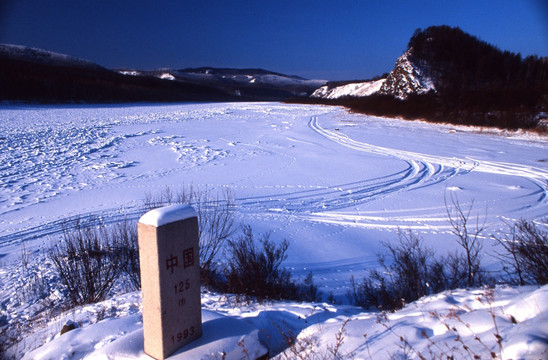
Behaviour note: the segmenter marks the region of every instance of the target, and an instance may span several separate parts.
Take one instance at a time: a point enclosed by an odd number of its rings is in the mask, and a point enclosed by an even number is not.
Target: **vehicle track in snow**
[[[524,178],[534,184],[538,189],[527,195],[534,198],[533,202],[520,209],[515,209],[518,211],[538,206],[545,206],[548,201],[548,170],[514,163],[478,160],[467,157],[463,158],[438,156],[378,146],[358,141],[337,130],[328,130],[319,125],[319,116],[312,116],[309,122],[309,127],[318,134],[340,145],[359,151],[401,159],[414,168],[423,170],[416,171],[403,178],[396,187],[388,186],[384,188],[380,187],[377,193],[365,193],[371,196],[370,201],[382,195],[387,195],[397,191],[407,191],[440,183],[458,175],[466,175],[473,171],[508,176],[515,176]],[[406,224],[407,228],[418,230],[445,230],[449,229],[448,225],[432,225],[446,223],[446,211],[443,207],[436,209],[421,209],[427,212],[422,216],[417,214],[386,217],[375,215],[344,214],[335,212],[315,212],[309,216],[310,220],[343,225],[360,226],[370,228],[394,228],[394,223]]]
[[[447,180],[457,175],[464,174],[472,170],[477,164],[472,161],[463,161],[456,159],[449,159],[443,162],[437,162],[395,150],[376,146],[356,141],[337,131],[329,131],[321,127],[318,122],[318,116],[313,116],[309,123],[309,127],[318,134],[338,144],[360,151],[379,155],[397,157],[406,163],[406,167],[401,171],[380,177],[373,178],[316,189],[294,191],[273,195],[268,195],[237,199],[242,211],[291,213],[297,215],[340,210],[376,200],[400,192],[434,185]]]
[[[238,199],[240,211],[254,213],[256,217],[267,216],[290,216],[301,220],[367,228],[396,230],[401,227],[421,231],[433,232],[450,230],[445,206],[421,209],[406,209],[388,214],[376,213],[359,214],[354,211],[344,213],[344,209],[352,208],[364,203],[379,200],[398,193],[435,185],[446,181],[456,176],[465,176],[471,172],[477,172],[525,178],[536,186],[537,190],[527,194],[533,200],[523,208],[514,209],[517,212],[539,206],[545,206],[548,201],[548,170],[514,163],[478,160],[467,157],[463,158],[432,155],[373,145],[355,140],[338,130],[327,130],[320,125],[318,116],[312,116],[308,124],[309,128],[318,134],[337,144],[362,152],[396,158],[408,164],[406,169],[389,175],[321,188],[289,192],[278,194]]]
[[[398,192],[405,191],[411,188],[433,185],[457,174],[454,169],[408,159],[400,171],[383,176],[336,185],[289,191],[252,197],[239,197],[235,198],[238,213],[244,218],[259,218],[266,219],[274,217],[289,217],[293,219],[314,220],[319,217],[311,218],[312,214],[331,212],[357,206],[366,202],[374,201]],[[60,235],[67,223],[77,218],[83,222],[99,221],[106,225],[125,219],[136,220],[143,211],[141,207],[135,206],[122,209],[113,208],[84,213],[74,216],[69,216],[28,229],[14,229],[8,234],[0,237],[0,244],[8,245],[36,239]],[[321,134],[321,129],[317,123],[317,117],[313,117],[309,126],[315,131]],[[326,217],[321,217],[324,222],[333,221]]]
[[[417,161],[422,163],[426,166],[439,166],[456,169],[461,174],[465,174],[471,171],[474,171],[511,176],[520,176],[536,182],[543,189],[547,190],[548,174],[548,170],[514,163],[478,160],[470,158],[464,158],[437,156],[420,153],[377,146],[357,141],[350,138],[345,134],[338,131],[332,131],[325,129],[319,125],[318,116],[313,116],[309,123],[309,127],[319,134],[335,142],[347,147],[360,151],[381,155],[396,157],[406,161]]]
[[[465,175],[473,171],[510,176],[516,176],[524,178],[535,184],[537,190],[528,195],[535,198],[525,207],[546,206],[548,190],[548,170],[519,164],[430,155],[378,146],[358,141],[339,131],[326,129],[320,125],[319,116],[311,116],[308,126],[312,131],[336,144],[361,152],[396,158],[404,162],[403,170],[378,177],[329,186],[302,189],[251,197],[239,197],[235,198],[238,213],[244,218],[248,217],[261,219],[280,218],[372,228],[393,230],[400,227],[433,231],[447,228],[445,208],[441,206],[434,209],[402,209],[399,213],[367,212],[357,212],[355,207],[368,202],[377,201],[399,193],[436,185],[459,175]],[[61,234],[65,224],[75,218],[73,215],[68,217],[41,224],[32,228],[11,229],[9,233],[0,237],[0,244],[4,246]],[[142,208],[138,206],[133,207],[104,209],[77,215],[81,221],[94,221],[98,219],[106,224],[117,222],[125,218],[135,221],[142,213]],[[344,209],[351,209],[350,213]]]

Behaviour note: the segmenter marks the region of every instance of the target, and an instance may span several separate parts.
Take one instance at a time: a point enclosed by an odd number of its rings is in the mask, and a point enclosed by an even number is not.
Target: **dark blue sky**
[[[314,0],[216,0],[173,0],[0,0],[0,42],[43,48],[90,60],[109,68],[122,67],[149,69],[164,67],[180,68],[204,66],[227,67],[256,67],[305,77],[334,80],[343,79],[363,79],[389,71],[402,53],[415,29],[444,24],[458,27],[502,49],[529,55],[548,56],[548,0],[428,0],[334,0],[330,1]]]

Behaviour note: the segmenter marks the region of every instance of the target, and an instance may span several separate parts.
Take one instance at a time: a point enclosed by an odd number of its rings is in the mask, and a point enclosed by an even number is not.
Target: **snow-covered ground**
[[[305,304],[284,302],[262,304],[238,302],[232,297],[206,293],[202,297],[204,336],[178,351],[169,359],[252,359],[254,354],[262,354],[265,344],[276,359],[404,359],[408,358],[445,359],[452,354],[455,359],[473,358],[475,354],[482,358],[509,359],[546,359],[548,354],[548,286],[540,288],[530,287],[519,288],[499,287],[493,292],[482,290],[457,290],[423,298],[394,313],[367,312],[357,307],[316,303]],[[138,293],[130,293],[101,303],[84,307],[59,318],[27,340],[28,347],[44,339],[48,340],[47,344],[26,355],[25,359],[150,359],[143,351],[142,319],[140,315],[140,297]],[[81,327],[60,336],[59,331],[67,320],[78,322]],[[298,335],[292,346],[288,346],[288,339]],[[209,327],[211,320],[223,320]],[[502,338],[499,346],[496,335]]]
[[[325,299],[330,292],[343,303],[351,274],[359,278],[376,265],[376,253],[385,251],[380,241],[397,241],[397,231],[410,229],[424,238],[425,243],[441,255],[457,249],[448,224],[444,199],[457,198],[466,209],[473,203],[472,214],[487,219],[488,230],[484,237],[483,267],[495,272],[501,269],[500,261],[493,257],[490,235],[505,231],[505,224],[521,218],[538,221],[548,216],[548,141],[534,136],[378,118],[351,114],[341,108],[270,103],[224,103],[218,104],[126,105],[91,106],[87,105],[46,106],[4,105],[0,108],[0,307],[0,327],[32,312],[32,303],[12,295],[18,288],[22,248],[41,271],[45,271],[44,250],[58,239],[64,221],[74,216],[99,216],[107,223],[126,217],[137,219],[146,193],[158,193],[167,186],[176,191],[184,185],[213,189],[231,188],[236,200],[238,222],[251,225],[256,233],[272,231],[271,240],[290,240],[289,256],[285,264],[298,279],[311,271]],[[350,307],[313,304],[233,305],[213,302],[213,295],[204,295],[204,308],[248,320],[250,324],[261,327],[277,318],[302,335],[319,333],[319,341],[329,345],[346,319],[347,352],[356,348],[360,358],[376,358],[373,352],[398,353],[397,336],[390,340],[384,324],[376,324],[376,314]],[[478,291],[461,290],[421,300],[425,307],[408,308],[389,316],[390,323],[404,322],[399,328],[422,352],[426,344],[417,340],[422,330],[444,342],[448,333],[430,323],[430,305],[442,314],[454,305],[467,322],[475,321],[474,308],[490,308],[476,299]],[[526,340],[535,337],[507,322],[506,313],[525,318],[518,325],[525,326],[528,320],[540,324],[538,336],[546,338],[546,288],[498,289],[495,307],[506,335],[515,332]],[[538,308],[530,307],[530,315],[509,312],[510,305],[523,310],[520,300],[528,298],[538,299]],[[132,326],[125,315],[139,315],[139,301],[137,293],[127,302],[134,304],[115,327]],[[487,310],[478,315],[486,335],[492,328]],[[304,325],[296,324],[313,316]]]

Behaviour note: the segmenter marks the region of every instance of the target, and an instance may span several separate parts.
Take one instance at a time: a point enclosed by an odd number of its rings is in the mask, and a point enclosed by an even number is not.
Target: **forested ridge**
[[[460,29],[447,26],[435,26],[423,30],[417,29],[408,43],[412,56],[429,64],[434,74],[438,91],[465,91],[505,87],[512,89],[546,83],[548,79],[548,59],[532,55],[522,58],[521,54],[508,51],[503,51],[490,44],[464,32]]]

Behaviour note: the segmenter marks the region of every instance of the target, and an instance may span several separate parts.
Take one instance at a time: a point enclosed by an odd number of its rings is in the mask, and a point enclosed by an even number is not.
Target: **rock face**
[[[79,325],[71,320],[68,320],[63,326],[61,330],[60,335],[62,335],[77,328],[79,328]]]
[[[410,94],[423,94],[432,91],[436,91],[433,78],[428,65],[424,62],[422,62],[412,56],[413,49],[411,48],[397,59],[394,69],[390,72],[388,77],[381,87],[378,94],[391,95],[399,99],[407,99]]]

